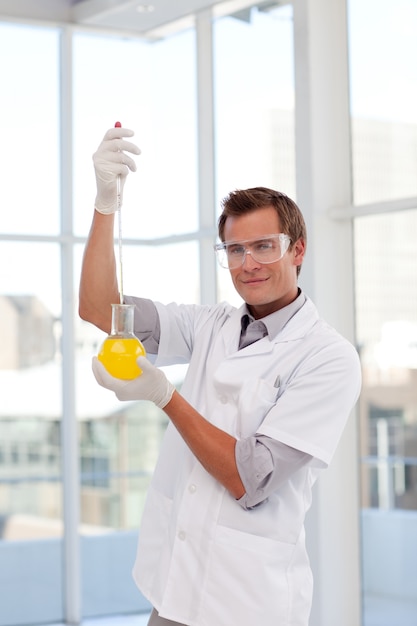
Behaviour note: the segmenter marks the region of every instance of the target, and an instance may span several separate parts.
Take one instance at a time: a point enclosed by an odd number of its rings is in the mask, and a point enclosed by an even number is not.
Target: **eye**
[[[263,240],[254,244],[254,247],[256,251],[263,252],[271,250],[274,248],[274,242],[271,240]]]
[[[231,246],[227,246],[227,254],[230,256],[242,256],[244,253],[244,246],[238,245],[229,245]]]

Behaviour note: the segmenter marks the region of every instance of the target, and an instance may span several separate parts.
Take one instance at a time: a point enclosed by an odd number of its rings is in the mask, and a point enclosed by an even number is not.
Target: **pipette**
[[[142,374],[142,371],[137,364],[137,357],[146,355],[146,351],[143,345],[133,332],[134,318],[134,304],[124,304],[123,287],[122,237],[121,218],[121,174],[117,175],[116,200],[116,207],[118,214],[119,235],[118,239],[119,249],[119,286],[120,304],[112,304],[112,313],[111,332],[104,341],[98,353],[98,358],[110,374],[119,379],[130,380]],[[115,128],[121,128],[121,123],[116,121]]]
[[[119,262],[119,288],[120,304],[124,304],[123,277],[123,269],[122,246],[122,232],[121,209],[121,176],[119,173],[117,176],[117,185],[116,189],[117,199],[118,225],[118,240]],[[121,128],[121,124],[118,120],[115,124],[115,128]]]

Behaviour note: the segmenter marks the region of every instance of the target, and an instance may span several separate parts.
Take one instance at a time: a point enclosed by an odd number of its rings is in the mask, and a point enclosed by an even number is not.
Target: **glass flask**
[[[112,376],[125,380],[131,380],[142,374],[142,370],[137,366],[136,359],[140,356],[146,356],[145,348],[133,332],[134,312],[134,304],[112,304],[112,313],[111,332],[104,341],[98,354],[98,359]]]

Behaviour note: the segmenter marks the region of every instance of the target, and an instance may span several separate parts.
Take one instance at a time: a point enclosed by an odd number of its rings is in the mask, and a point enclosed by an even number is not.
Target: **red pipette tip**
[[[121,128],[122,126],[121,122],[117,121],[115,124],[115,128]]]

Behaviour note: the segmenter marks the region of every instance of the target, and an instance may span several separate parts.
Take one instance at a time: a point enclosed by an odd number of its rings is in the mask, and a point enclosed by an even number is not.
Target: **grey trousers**
[[[160,617],[156,610],[154,609],[153,608],[150,618],[148,622],[148,626],[187,626],[171,620],[170,620]]]

